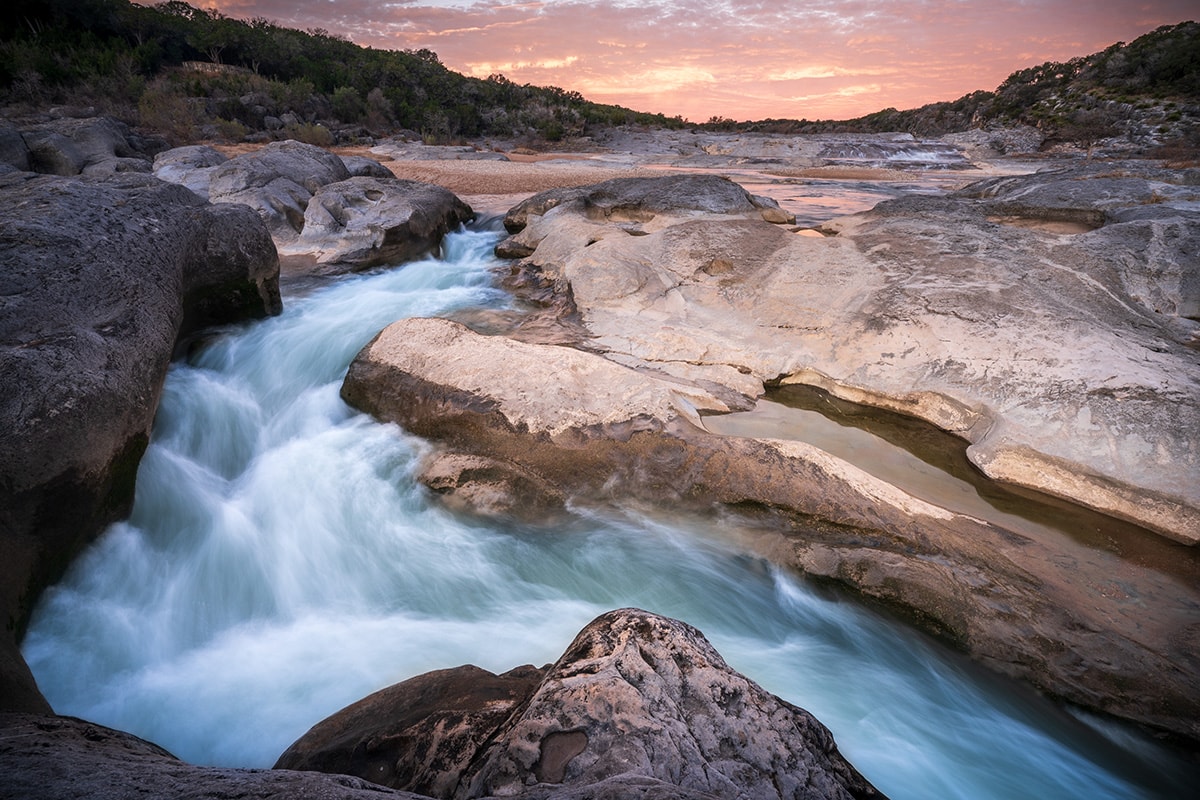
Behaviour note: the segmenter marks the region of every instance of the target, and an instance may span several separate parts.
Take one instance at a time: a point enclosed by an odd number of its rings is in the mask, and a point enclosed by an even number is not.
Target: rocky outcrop
[[[881,203],[873,211],[829,223],[826,238],[798,237],[758,220],[698,213],[656,213],[630,200],[599,213],[585,201],[562,203],[551,192],[532,198],[512,213],[513,228],[528,225],[501,246],[502,253],[529,253],[514,270],[513,286],[545,286],[564,313],[577,314],[590,346],[623,363],[646,365],[684,378],[714,382],[752,397],[772,382],[811,384],[847,399],[917,416],[971,441],[970,457],[989,476],[1071,500],[1135,522],[1182,542],[1200,542],[1200,387],[1193,308],[1198,230],[1190,213],[1167,201],[1117,209],[1119,193],[1098,176],[1083,174],[1074,182],[1081,193],[1098,180],[1090,208],[1078,202],[1076,216],[1137,216],[1070,237],[1005,223],[1008,215],[1037,213],[1011,197],[1003,201],[913,197]],[[625,191],[651,197],[674,178],[624,181]],[[1148,190],[1170,198],[1193,190],[1149,178]]]
[[[378,691],[316,724],[281,755],[274,768],[352,775],[386,786],[440,798],[452,797],[477,755],[518,707],[526,704],[546,676],[547,669],[525,666],[497,675],[471,665],[426,673]]]
[[[552,209],[560,207],[592,221],[629,225],[648,223],[659,215],[696,217],[702,215],[738,216],[781,224],[795,222],[772,199],[753,195],[734,182],[725,178],[684,174],[652,179],[616,179],[588,186],[552,189],[529,198],[511,209],[504,217],[505,228],[512,234],[524,230],[531,217],[542,217]],[[528,247],[535,247],[536,243],[525,240],[520,243]],[[637,228],[623,228],[636,236]]]
[[[187,190],[142,174],[121,175],[105,180],[40,176],[23,171],[0,175],[0,196],[6,210],[0,221],[0,249],[5,267],[0,274],[0,384],[15,388],[0,399],[0,527],[5,557],[0,565],[0,611],[4,619],[4,648],[12,648],[14,671],[3,671],[23,682],[20,658],[14,649],[40,591],[60,576],[74,555],[108,524],[129,512],[137,464],[146,445],[163,380],[177,342],[200,327],[279,313],[278,258],[258,216],[241,206],[211,207]],[[6,686],[1,694],[5,708],[21,693]]]
[[[302,227],[298,237],[280,247],[280,254],[311,257],[319,264],[362,269],[385,263],[398,263],[423,256],[438,246],[445,234],[472,218],[472,210],[452,193],[434,185],[392,178],[354,177],[319,187],[307,203]]]
[[[291,264],[328,273],[351,271],[418,258],[437,248],[446,233],[474,217],[471,209],[451,192],[430,184],[399,180],[376,160],[352,156],[349,167],[339,156],[321,148],[293,141],[271,143],[256,151],[228,159],[214,149],[203,146],[182,147],[160,154],[155,161],[155,174],[162,179],[181,184],[214,203],[248,205],[265,221],[281,254]]]
[[[74,718],[0,713],[0,798],[7,800],[122,800],[135,797],[182,798],[194,800],[429,800],[412,794],[390,790],[361,779],[347,776],[270,770],[225,769],[188,765],[154,744],[127,734]]]
[[[496,676],[473,667],[429,673],[372,695],[315,726],[282,756],[278,768],[347,770],[388,785],[441,797],[608,798],[652,796],[666,800],[883,797],[840,755],[829,731],[809,713],[769,693],[728,666],[700,632],[687,624],[634,609],[624,609],[604,614],[585,627],[555,665],[540,669],[527,666]]]
[[[228,157],[209,145],[191,145],[169,149],[156,155],[153,164],[153,173],[162,180],[182,185],[206,200],[210,198],[209,191],[214,169],[228,161]]]
[[[752,406],[768,383],[804,383],[849,400],[922,418],[965,439],[975,463],[1001,479],[1055,493],[1142,522],[1178,540],[1194,540],[1198,398],[1194,323],[1178,313],[1188,307],[1194,231],[1179,219],[1187,204],[1156,203],[1160,217],[1118,220],[1073,236],[1012,223],[985,199],[908,197],[829,224],[827,238],[800,237],[766,222],[719,179],[674,177],[542,194],[512,210],[507,248],[526,250],[507,282],[545,309],[532,332],[518,327],[511,337],[484,337],[447,321],[411,320],[389,327],[357,357],[342,389],[348,402],[442,444],[423,480],[460,505],[482,504],[491,514],[560,508],[564,504],[633,496],[656,502],[718,503],[782,526],[788,544],[771,552],[790,565],[886,602],[995,669],[1079,704],[1198,740],[1200,641],[1192,610],[1200,605],[1191,552],[1155,556],[1154,563],[1099,558],[1085,547],[980,521],[931,505],[803,442],[709,436],[702,415]],[[546,336],[545,314],[559,318],[570,335]],[[694,204],[677,198],[703,192],[707,180],[714,197]],[[1109,585],[1114,568],[1123,575],[1120,592]]]
[[[19,144],[10,134],[3,137],[4,145],[0,151],[0,159],[19,170],[64,176],[84,174],[98,176],[124,172],[150,172],[152,155],[166,146],[162,142],[133,134],[125,124],[109,117],[90,117],[80,119],[70,118],[56,119],[27,126],[21,130]]]
[[[318,147],[290,140],[270,143],[259,150],[234,157],[213,168],[209,182],[209,199],[215,203],[237,203],[254,208],[266,223],[276,243],[281,244],[294,240],[303,229],[305,209],[313,193],[326,184],[347,179],[351,176],[339,156]]]
[[[441,445],[419,478],[461,506],[481,505],[487,513],[535,517],[561,508],[568,498],[579,504],[632,497],[658,504],[722,505],[786,530],[788,544],[773,555],[811,575],[836,581],[891,605],[991,667],[1082,705],[1200,739],[1195,661],[1198,643],[1192,613],[1200,595],[1138,564],[1123,564],[1122,593],[1106,590],[1105,575],[1045,541],[956,514],[915,497],[804,442],[711,435],[700,414],[722,411],[737,395],[711,381],[707,388],[663,373],[627,367],[593,352],[477,334],[450,320],[412,319],[391,324],[352,362],[341,393],[350,404]],[[1128,604],[1131,595],[1139,599],[1136,613]]]

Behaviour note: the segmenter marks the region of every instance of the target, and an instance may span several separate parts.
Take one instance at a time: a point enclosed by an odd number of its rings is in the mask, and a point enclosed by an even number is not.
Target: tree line
[[[952,101],[939,102],[906,111],[889,108],[851,120],[831,121],[776,119],[742,122],[714,117],[704,124],[710,129],[787,133],[862,133],[907,132],[919,136],[936,136],[976,128],[1028,125],[1041,129],[1048,139],[1088,144],[1110,136],[1159,134],[1159,138],[1188,138],[1193,147],[1200,147],[1200,24],[1190,21],[1158,28],[1129,43],[1118,42],[1100,52],[1062,62],[1048,62],[1012,73],[995,91],[975,91]]]
[[[9,11],[0,17],[0,103],[10,110],[36,110],[51,104],[85,105],[181,141],[215,137],[236,139],[286,136],[326,144],[411,130],[429,141],[445,142],[483,137],[562,139],[586,134],[591,127],[629,124],[682,128],[684,119],[589,102],[578,91],[518,84],[499,74],[481,80],[452,72],[430,50],[384,50],[362,47],[322,29],[294,30],[262,18],[240,20],[174,0],[144,7],[125,0],[8,0]],[[976,91],[954,100],[903,111],[889,108],[851,120],[771,119],[741,122],[715,116],[699,126],[706,129],[783,134],[908,132],[923,137],[992,126],[1032,125],[1050,139],[1086,144],[1111,136],[1189,140],[1193,149],[1200,146],[1200,23],[1186,22],[1157,29],[1127,44],[1117,43],[1096,54],[1017,70],[994,91]]]
[[[681,127],[684,120],[586,101],[581,94],[556,87],[521,86],[499,74],[481,80],[449,71],[430,50],[393,51],[362,47],[322,29],[294,30],[260,17],[244,21],[174,0],[147,7],[124,0],[8,0],[9,9],[0,21],[0,101],[10,108],[36,108],[51,104],[81,104],[185,138],[197,127],[217,128],[230,135],[249,134],[282,124],[312,129],[320,122],[380,135],[406,129],[440,142],[467,137],[535,135],[552,140],[583,133],[592,125],[636,124]]]

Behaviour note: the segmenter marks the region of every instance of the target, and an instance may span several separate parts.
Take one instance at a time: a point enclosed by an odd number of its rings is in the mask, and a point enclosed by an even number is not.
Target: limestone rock
[[[0,176],[0,197],[7,211],[0,220],[0,293],[5,311],[0,317],[0,384],[20,388],[3,394],[0,406],[0,528],[5,556],[0,565],[0,608],[6,632],[5,646],[15,646],[41,589],[61,576],[73,556],[109,523],[126,514],[132,501],[134,475],[149,434],[163,380],[178,340],[202,326],[279,313],[278,260],[272,243],[257,215],[241,206],[213,208],[185,189],[137,173],[104,180],[53,177],[14,172]],[[5,688],[4,703],[14,696]]]
[[[498,676],[471,665],[423,674],[376,692],[318,723],[287,749],[275,765],[275,769],[308,770],[362,777],[385,786],[440,797],[451,797],[474,757],[515,709],[527,701],[544,677],[545,670],[525,665]]]
[[[393,178],[355,177],[319,187],[308,202],[299,236],[280,247],[280,255],[307,255],[320,264],[362,269],[384,263],[396,263],[417,258],[436,248],[446,234],[473,216],[472,210],[452,193],[434,185]]]
[[[214,168],[230,160],[224,155],[208,145],[191,145],[175,148],[162,152],[155,157],[153,165],[154,174],[162,180],[183,185],[204,199],[209,200],[209,189]]]
[[[354,173],[340,157],[321,148],[294,141],[273,142],[259,150],[227,159],[211,148],[201,146],[177,148],[160,155],[154,164],[157,176],[184,186],[215,203],[248,205],[265,221],[279,251],[297,270],[302,265],[324,272],[353,270],[414,259],[436,249],[445,234],[473,216],[471,209],[453,194],[434,185],[396,179],[382,164],[367,158],[351,158]]]
[[[699,410],[718,411],[723,401],[701,387],[664,374],[627,368],[593,352],[477,334],[452,321],[411,319],[389,325],[352,363],[341,392],[348,403],[443,446],[422,479],[461,508],[480,504],[484,513],[551,507],[566,498],[582,503],[632,497],[648,502],[759,510],[789,531],[790,564],[810,574],[835,581],[894,606],[995,669],[1086,706],[1200,739],[1200,694],[1191,668],[1197,643],[1190,609],[1200,598],[1137,564],[1123,564],[1123,579],[1143,605],[1133,615],[1120,594],[1096,592],[1091,570],[1063,569],[1064,557],[1053,545],[931,505],[807,443],[717,436],[705,432]]]
[[[530,276],[509,283],[544,286],[586,331],[588,346],[624,363],[651,366],[693,380],[699,375],[747,395],[774,381],[812,384],[841,397],[917,416],[973,442],[970,457],[991,477],[1050,493],[1136,522],[1182,542],[1200,542],[1200,384],[1195,313],[1198,227],[1174,202],[1155,203],[1158,213],[1071,236],[992,221],[999,212],[1016,213],[1016,199],[977,201],[964,198],[911,197],[879,204],[873,211],[829,223],[826,238],[797,237],[744,215],[667,215],[657,212],[674,176],[640,183],[644,205],[631,192],[613,206],[541,195],[509,213],[512,227],[527,226],[510,241],[532,252],[513,270]],[[1110,219],[1124,190],[1102,175],[1084,173],[1071,180],[1093,205],[1072,201],[1070,216]],[[713,208],[728,193],[714,192]]]
[[[157,144],[133,135],[123,123],[108,117],[93,117],[84,119],[59,119],[30,126],[21,132],[26,150],[27,169],[40,173],[69,176],[83,173],[100,176],[117,172],[150,172],[150,155],[157,149]],[[19,168],[20,154],[15,161],[9,161]]]
[[[323,185],[347,179],[351,176],[339,156],[315,146],[290,140],[270,143],[258,151],[237,156],[215,167],[212,172],[209,185],[209,199],[215,203],[239,203],[255,209],[264,220],[277,243],[289,242],[303,229],[305,208],[313,193]]]
[[[660,178],[620,178],[589,186],[554,189],[534,195],[511,209],[505,216],[504,226],[511,233],[517,233],[525,228],[531,216],[543,216],[551,209],[561,206],[585,215],[588,219],[615,222],[649,222],[659,215],[673,216],[706,214],[737,215],[761,218],[765,215],[787,222],[792,222],[773,199],[753,195],[731,180],[717,176],[684,174]]]
[[[196,800],[429,800],[416,795],[390,790],[355,777],[274,770],[248,770],[189,766],[159,747],[137,737],[74,718],[0,713],[0,797],[24,800],[123,800],[135,797],[185,798]]]
[[[540,476],[513,462],[473,455],[438,451],[425,459],[418,475],[418,480],[444,498],[448,507],[474,514],[543,523],[565,510],[566,498],[559,490]]]
[[[497,677],[472,667],[426,674],[381,691],[319,723],[287,751],[278,766],[309,769],[348,769],[353,774],[382,777],[384,785],[421,790],[438,797],[611,798],[651,796],[665,800],[883,797],[840,754],[829,731],[807,712],[770,694],[730,668],[699,631],[681,622],[634,609],[622,609],[602,615],[583,629],[556,664],[543,670],[526,666]]]

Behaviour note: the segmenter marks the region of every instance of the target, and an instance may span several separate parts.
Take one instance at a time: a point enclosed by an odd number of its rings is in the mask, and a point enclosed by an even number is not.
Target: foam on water
[[[284,316],[228,332],[169,376],[152,443],[140,468],[134,514],[98,539],[39,605],[23,651],[55,710],[137,733],[196,763],[265,767],[313,723],[369,692],[424,671],[472,663],[494,671],[554,661],[586,622],[611,607],[636,606],[686,620],[705,632],[731,664],[779,695],[811,710],[834,731],[842,751],[891,798],[1134,797],[1168,794],[1184,768],[1145,740],[1124,731],[1121,747],[1048,702],[980,671],[908,630],[847,603],[818,596],[789,574],[740,551],[724,538],[720,522],[592,513],[553,530],[497,525],[449,514],[412,480],[414,467],[427,444],[350,410],[337,395],[349,359],[380,329],[395,319],[507,302],[489,274],[494,233],[465,231],[449,238],[447,258],[347,280],[290,303]]]

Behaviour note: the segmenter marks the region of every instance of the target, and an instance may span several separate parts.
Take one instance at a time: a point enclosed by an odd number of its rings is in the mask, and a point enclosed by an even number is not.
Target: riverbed
[[[440,258],[338,280],[286,298],[283,316],[220,332],[170,372],[151,445],[140,468],[132,518],[113,526],[41,600],[22,649],[54,710],[136,733],[195,763],[265,768],[314,722],[377,689],[428,670],[472,663],[494,671],[554,661],[581,627],[603,611],[630,605],[685,620],[704,632],[733,667],[816,716],[832,730],[842,751],[876,786],[893,798],[1174,797],[1195,778],[1186,762],[1136,731],[1075,713],[1013,682],[989,674],[898,621],[816,588],[750,550],[732,521],[671,516],[633,508],[580,511],[570,522],[548,529],[452,514],[412,477],[429,444],[349,409],[337,396],[342,377],[353,355],[386,324],[407,316],[454,315],[474,308],[506,309],[511,301],[494,282],[492,248],[501,234],[486,227],[451,235]],[[830,183],[772,183],[792,207],[811,207],[810,220],[869,206],[899,189]]]

